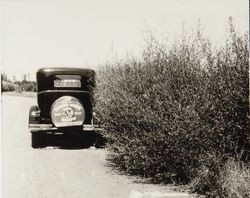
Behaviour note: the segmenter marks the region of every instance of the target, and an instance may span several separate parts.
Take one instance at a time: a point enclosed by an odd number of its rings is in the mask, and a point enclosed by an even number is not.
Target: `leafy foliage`
[[[203,36],[203,32],[198,28],[195,38],[185,36],[178,42],[171,46],[159,43],[154,37],[150,37],[143,51],[142,60],[130,59],[107,64],[101,67],[97,74],[96,110],[99,121],[107,126],[105,134],[109,140],[111,153],[111,159],[120,169],[132,174],[150,178],[155,182],[173,182],[183,183],[192,182],[194,191],[212,196],[216,196],[222,189],[220,173],[228,159],[235,158],[241,153],[241,161],[248,162],[249,158],[249,88],[248,72],[249,68],[248,58],[249,54],[247,35],[239,35],[230,21],[230,34],[224,46],[219,49],[212,48],[211,42]]]
[[[32,81],[22,80],[24,81],[16,81],[15,84],[19,85],[18,91],[22,91],[35,92],[36,90],[36,82]]]

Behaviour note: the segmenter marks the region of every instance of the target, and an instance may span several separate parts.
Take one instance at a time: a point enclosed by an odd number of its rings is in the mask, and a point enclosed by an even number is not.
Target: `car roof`
[[[83,68],[67,67],[50,67],[46,68],[41,68],[36,72],[47,73],[62,72],[69,72],[67,71],[73,72],[71,71],[76,72],[81,72],[79,73],[84,72],[91,71],[95,72],[93,71],[95,70],[87,68]]]
[[[81,77],[82,85],[81,89],[86,89],[88,88],[83,86],[89,86],[90,83],[94,84],[95,82],[95,71],[91,69],[83,68],[72,68],[68,67],[54,68],[50,67],[52,68],[42,68],[38,70],[36,74],[37,82],[37,89],[39,93],[41,91],[55,89],[54,84],[54,79],[55,81],[57,75],[63,75],[67,76],[76,75],[80,75]]]

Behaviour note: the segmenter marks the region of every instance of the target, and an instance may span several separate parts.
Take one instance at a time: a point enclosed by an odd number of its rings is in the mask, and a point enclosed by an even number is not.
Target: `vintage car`
[[[95,70],[78,68],[43,68],[38,70],[36,75],[37,81],[37,105],[30,108],[29,115],[29,122],[28,126],[32,136],[31,140],[33,148],[40,148],[48,146],[48,135],[56,135],[65,134],[72,135],[83,134],[88,134],[88,138],[85,136],[89,144],[97,144],[97,133],[96,132],[98,128],[93,124],[93,110],[94,96],[93,92],[95,87]],[[93,138],[89,138],[90,134],[93,134]]]

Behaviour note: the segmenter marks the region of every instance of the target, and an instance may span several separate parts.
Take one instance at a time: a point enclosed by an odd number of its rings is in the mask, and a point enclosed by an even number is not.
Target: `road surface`
[[[97,149],[93,148],[85,149],[61,149],[50,147],[43,149],[31,149],[31,138],[27,129],[28,119],[28,112],[31,105],[37,103],[34,98],[11,96],[4,95],[2,98],[2,181],[2,197],[5,198],[150,198],[154,197],[169,198],[173,197],[177,198],[188,198],[193,197],[187,193],[173,192],[172,188],[168,186],[153,185],[149,184],[135,183],[133,178],[119,174],[111,168],[106,160],[107,153],[106,149]]]

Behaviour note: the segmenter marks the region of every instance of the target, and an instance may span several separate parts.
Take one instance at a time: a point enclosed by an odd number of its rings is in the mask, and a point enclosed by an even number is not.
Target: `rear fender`
[[[38,106],[35,105],[31,107],[29,111],[29,125],[32,124],[39,124],[40,122],[40,111],[38,107]]]

